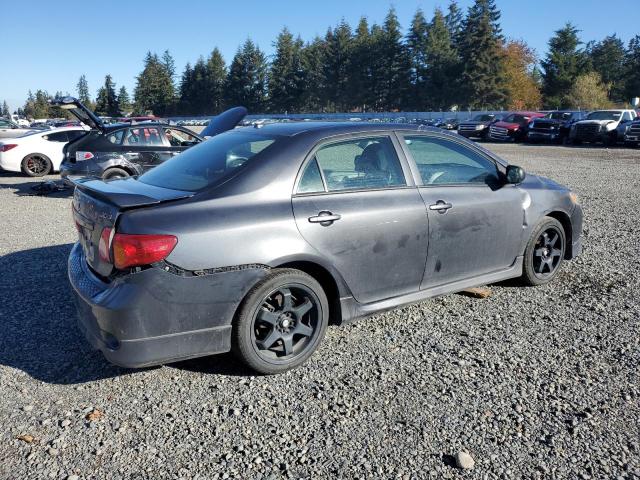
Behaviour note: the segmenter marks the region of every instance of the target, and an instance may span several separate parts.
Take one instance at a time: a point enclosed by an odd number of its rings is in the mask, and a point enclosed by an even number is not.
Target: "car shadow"
[[[110,364],[99,351],[93,350],[78,328],[71,288],[67,276],[67,260],[72,244],[65,244],[15,252],[0,257],[0,312],[2,323],[0,337],[0,365],[20,370],[39,381],[54,384],[79,384],[119,376],[130,375],[155,368],[137,369],[127,369]],[[200,373],[230,376],[246,376],[257,375],[229,353],[167,364],[171,368]]]
[[[0,364],[20,370],[40,381],[56,384],[78,384],[135,372],[108,364],[99,351],[93,351],[78,329],[70,287],[67,277],[67,258],[72,245],[66,244],[14,252],[0,257],[0,269],[3,273],[0,279],[0,316],[2,323],[0,338]]]

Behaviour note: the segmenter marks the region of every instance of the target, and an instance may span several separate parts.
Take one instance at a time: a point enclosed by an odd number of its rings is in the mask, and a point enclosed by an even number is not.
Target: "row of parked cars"
[[[588,112],[580,111],[524,112],[515,112],[504,115],[480,114],[467,121],[460,123],[457,130],[460,135],[470,138],[493,141],[538,142],[567,143],[578,145],[584,143],[611,145],[623,143],[629,146],[637,146],[640,142],[640,118],[635,110],[625,109],[612,109]]]

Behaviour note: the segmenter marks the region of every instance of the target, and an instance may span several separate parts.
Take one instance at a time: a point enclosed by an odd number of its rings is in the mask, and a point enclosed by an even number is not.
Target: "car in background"
[[[624,141],[628,129],[637,117],[635,110],[617,109],[611,109],[609,110],[599,110],[589,113],[584,120],[575,123],[571,126],[569,137],[572,144],[577,145],[584,143],[602,143],[605,145],[614,145],[620,141]]]
[[[631,123],[625,133],[624,140],[625,145],[629,146],[633,146],[637,147],[640,146],[640,119],[637,119]]]
[[[525,285],[543,285],[555,278],[565,260],[575,258],[581,251],[582,210],[573,192],[549,179],[528,174],[468,140],[440,129],[400,124],[353,122],[304,123],[290,122],[227,131],[200,144],[139,177],[112,181],[82,180],[76,184],[71,210],[79,235],[68,259],[68,275],[75,294],[79,323],[88,341],[111,362],[128,367],[140,367],[230,351],[263,375],[283,372],[304,363],[319,347],[330,320],[340,323],[467,288],[517,277]]]
[[[438,119],[433,125],[436,127],[446,130],[457,130],[459,124],[458,120],[454,118],[450,118],[446,119],[442,118],[444,119]]]
[[[492,124],[489,128],[489,132],[488,139],[494,141],[523,141],[526,137],[529,123],[534,119],[544,117],[545,113],[535,112],[515,112],[509,114],[499,121]]]
[[[571,126],[576,122],[585,119],[588,112],[582,111],[554,111],[547,113],[544,117],[536,118],[531,121],[528,127],[526,138],[527,141],[534,142],[542,141],[558,143],[563,143],[568,139]]]
[[[61,176],[68,182],[85,177],[98,177],[104,179],[122,178],[142,174],[204,140],[204,135],[200,136],[185,128],[158,122],[149,122],[105,125],[97,115],[72,96],[52,100],[52,105],[67,110],[92,129],[89,134],[67,145],[64,152],[65,156],[60,169]],[[230,122],[228,117],[223,112],[213,120],[207,128],[211,130],[217,125],[220,131],[234,128],[237,123]]]
[[[82,137],[89,131],[87,127],[65,127],[48,130],[31,130],[18,138],[4,139],[0,141],[0,169],[11,172],[19,172],[32,177],[44,176],[59,170],[63,157],[63,150],[66,144]]]
[[[469,120],[464,121],[460,123],[457,130],[459,134],[467,138],[473,138],[486,139],[489,132],[490,125],[500,120],[502,116],[497,114],[483,113],[482,114],[478,114]]]
[[[31,131],[31,128],[22,127],[18,125],[12,121],[5,118],[0,118],[0,138],[13,138],[18,137],[22,135]]]

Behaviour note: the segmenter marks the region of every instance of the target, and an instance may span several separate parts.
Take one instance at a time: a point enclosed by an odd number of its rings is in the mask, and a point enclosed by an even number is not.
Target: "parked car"
[[[542,117],[546,114],[537,112],[515,112],[508,115],[501,120],[492,124],[489,128],[489,132],[488,139],[495,141],[522,141],[526,138],[529,122],[534,119]]]
[[[99,177],[103,179],[122,178],[140,174],[158,165],[189,148],[203,141],[203,137],[186,128],[155,122],[145,122],[138,124],[121,124],[105,125],[95,114],[75,98],[68,97],[55,100],[52,104],[69,111],[81,121],[91,127],[91,133],[65,146],[65,156],[60,169],[61,175],[68,183],[83,177]],[[216,117],[221,130],[232,128],[236,125],[228,123],[224,113]]]
[[[0,143],[0,169],[12,172],[20,172],[32,177],[40,177],[59,170],[63,157],[63,148],[69,142],[81,137],[86,134],[88,129],[80,127],[72,127],[70,128],[61,128],[50,130],[32,130],[19,137],[10,139],[3,139]]]
[[[625,134],[624,139],[625,145],[630,146],[634,146],[636,147],[640,145],[640,120],[636,119],[635,121],[630,124]]]
[[[459,134],[467,138],[473,138],[486,139],[489,132],[489,126],[503,118],[499,115],[486,113],[484,114],[477,114],[471,119],[460,123],[458,127],[458,134]]]
[[[213,137],[138,177],[113,181],[85,180],[77,182],[72,205],[79,238],[69,255],[69,277],[75,293],[80,323],[89,341],[115,364],[138,367],[233,350],[245,363],[260,373],[278,373],[302,364],[317,348],[331,318],[338,323],[447,293],[518,276],[526,285],[541,285],[553,280],[564,261],[580,254],[582,211],[573,192],[549,179],[528,174],[468,140],[439,129],[396,124],[340,122],[328,123],[295,122],[237,129]]]
[[[434,124],[434,126],[447,130],[457,130],[458,126],[458,120],[454,118],[450,118],[446,119],[441,119],[437,120]]]
[[[0,118],[0,138],[13,138],[18,137],[32,130],[30,128],[21,127],[12,121],[5,118]]]
[[[544,141],[559,143],[563,143],[568,139],[571,126],[576,122],[582,120],[587,117],[587,112],[581,111],[555,111],[547,113],[544,117],[533,119],[528,127],[526,139],[531,142]]]
[[[572,143],[577,145],[583,143],[602,143],[606,145],[613,145],[620,141],[624,140],[625,134],[632,121],[636,119],[638,114],[633,110],[613,109],[611,110],[599,110],[589,113],[585,119],[576,123],[571,127],[570,134],[570,139]]]

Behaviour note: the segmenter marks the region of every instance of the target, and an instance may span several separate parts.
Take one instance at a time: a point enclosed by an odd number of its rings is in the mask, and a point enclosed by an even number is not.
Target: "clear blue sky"
[[[75,94],[75,86],[80,75],[86,74],[92,96],[109,72],[119,87],[124,84],[131,94],[147,50],[159,52],[169,48],[175,59],[178,74],[188,61],[193,62],[218,46],[229,63],[239,44],[249,36],[269,55],[273,52],[272,43],[280,29],[285,26],[306,40],[325,33],[328,26],[335,25],[343,16],[353,27],[363,13],[372,22],[381,23],[390,5],[395,6],[403,28],[408,25],[417,7],[421,7],[429,18],[435,7],[447,8],[448,0],[326,0],[317,1],[297,0],[179,1],[175,0],[137,1],[111,0],[107,2],[87,0],[34,0],[24,1],[10,0],[1,7],[0,45],[3,45],[0,79],[0,101],[6,99],[12,111],[24,103],[28,90],[44,89],[52,93],[58,90]],[[549,37],[568,20],[577,25],[585,42],[616,33],[626,42],[640,31],[640,2],[636,0],[617,0],[609,3],[599,0],[496,0],[502,12],[502,25],[505,36],[525,40],[544,57]],[[472,0],[460,0],[459,4],[466,10]]]

